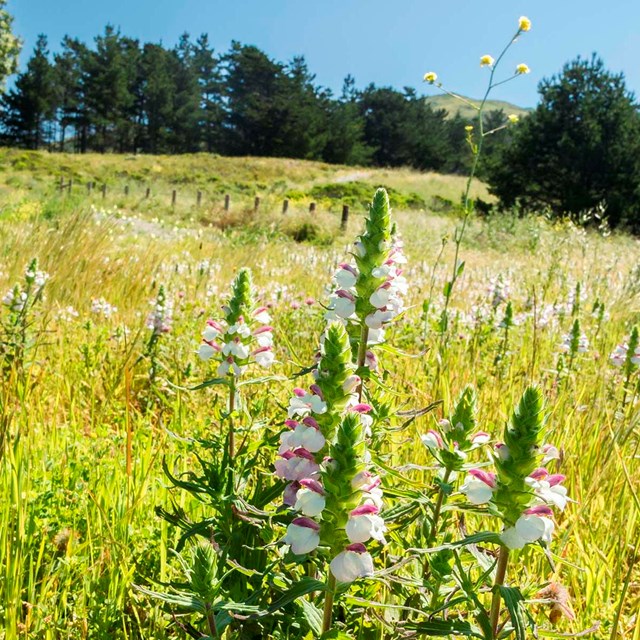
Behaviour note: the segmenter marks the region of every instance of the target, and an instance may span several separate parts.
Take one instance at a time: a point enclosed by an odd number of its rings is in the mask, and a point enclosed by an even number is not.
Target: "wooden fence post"
[[[224,198],[224,209],[225,211],[229,211],[230,207],[230,198],[229,194],[226,194]]]
[[[60,176],[59,185],[59,189],[61,193],[62,193],[64,186],[64,180],[63,176]]]
[[[175,206],[177,197],[177,193],[175,189],[172,191],[171,206],[173,207]]]
[[[127,196],[129,195],[129,185],[125,185],[124,190],[124,195]]]
[[[201,206],[202,198],[202,193],[201,191],[197,191],[197,207],[199,207]]]
[[[286,199],[283,201],[282,212],[283,215],[287,213],[289,205],[289,201],[290,200]]]
[[[145,199],[149,199],[150,197],[151,191],[150,187],[147,187],[146,190],[145,195]]]
[[[342,210],[341,223],[340,227],[343,231],[347,229],[348,224],[349,212],[349,205],[344,204]]]
[[[87,192],[89,196],[91,195],[93,187],[93,181],[92,183],[91,181],[87,183]]]
[[[67,193],[70,194],[71,194],[72,184],[73,184],[73,180],[70,178],[68,183],[67,186]]]
[[[260,205],[260,197],[258,196],[256,196],[254,200],[254,213],[257,213]]]
[[[103,184],[101,188],[102,194],[103,199],[106,198],[107,189],[107,185],[105,184]]]
[[[315,213],[316,209],[316,204],[315,202],[311,202],[309,206],[309,212],[311,213]]]

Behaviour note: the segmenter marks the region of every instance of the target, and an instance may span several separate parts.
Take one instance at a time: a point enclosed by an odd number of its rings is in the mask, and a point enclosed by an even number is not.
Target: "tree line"
[[[165,153],[213,152],[225,155],[257,155],[321,160],[333,163],[386,166],[404,166],[455,173],[466,171],[471,160],[464,128],[470,121],[433,108],[412,87],[400,90],[371,84],[359,91],[352,76],[346,77],[340,96],[317,84],[302,55],[285,64],[274,60],[257,47],[233,42],[228,52],[216,54],[205,33],[194,41],[185,33],[173,48],[126,37],[109,25],[90,46],[76,38],[65,37],[58,52],[51,56],[46,36],[40,35],[31,56],[0,104],[0,134],[4,144],[28,148],[78,152]],[[503,112],[491,112],[491,126],[498,127],[506,122]]]

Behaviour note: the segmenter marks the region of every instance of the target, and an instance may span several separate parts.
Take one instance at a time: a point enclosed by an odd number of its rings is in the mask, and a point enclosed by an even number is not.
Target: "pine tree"
[[[203,34],[197,39],[194,55],[194,63],[196,68],[200,93],[199,125],[200,131],[200,138],[208,152],[219,150],[221,143],[221,130],[224,113],[222,91],[222,80],[217,58],[209,43],[207,34]]]
[[[52,137],[51,132],[55,107],[55,89],[53,68],[49,60],[47,36],[39,35],[33,53],[23,73],[19,74],[14,87],[3,98],[3,119],[5,134],[9,142],[24,147],[37,150],[48,144]]]

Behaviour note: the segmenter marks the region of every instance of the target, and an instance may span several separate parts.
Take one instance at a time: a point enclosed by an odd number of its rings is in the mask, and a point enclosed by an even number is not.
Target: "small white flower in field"
[[[220,364],[217,369],[217,376],[223,377],[231,373],[235,376],[238,377],[243,374],[244,368],[237,364],[234,359],[232,355],[223,360]]]
[[[220,335],[224,334],[224,328],[217,322],[213,320],[208,320],[207,325],[202,334],[203,339],[207,342],[213,341]]]
[[[373,561],[371,556],[362,543],[355,543],[348,546],[331,561],[330,566],[330,570],[338,582],[350,583],[359,578],[366,577],[373,575]]]
[[[584,353],[588,352],[589,348],[589,341],[586,335],[583,332],[578,339],[577,353]],[[560,345],[560,351],[564,353],[569,353],[571,350],[571,346],[573,337],[570,333],[563,335],[563,341]]]
[[[326,505],[325,493],[321,484],[316,480],[310,478],[306,478],[299,481],[301,488],[297,491],[294,509],[301,512],[306,516],[315,517],[321,514]]]
[[[437,80],[438,76],[435,72],[428,72],[424,74],[423,79],[426,82],[430,84],[434,84]]]
[[[555,527],[553,521],[547,516],[552,516],[552,511],[548,506],[540,505],[526,510],[523,514],[516,522],[515,527],[510,527],[503,532],[500,537],[503,543],[511,549],[521,549],[527,544],[541,540],[546,543],[550,543]]]
[[[365,318],[365,322],[369,329],[378,330],[382,329],[383,325],[387,323],[392,320],[395,315],[393,311],[389,310],[385,310],[378,309],[374,313],[370,314]]]
[[[496,488],[496,477],[494,473],[490,473],[479,469],[470,469],[465,481],[460,490],[467,498],[471,503],[477,505],[484,504],[490,501]]]
[[[569,500],[567,496],[567,489],[561,483],[565,480],[565,476],[561,474],[549,474],[546,468],[542,467],[534,470],[526,480],[527,484],[532,488],[537,497],[545,503],[555,506],[563,511]]]
[[[560,460],[561,457],[558,448],[553,445],[549,444],[544,444],[541,448],[541,452],[543,455],[542,463],[545,464],[553,460]]]
[[[617,345],[610,357],[611,363],[617,367],[621,367],[626,361],[628,349],[627,343],[622,345]]]
[[[444,443],[442,438],[440,434],[434,430],[430,430],[425,434],[421,435],[421,440],[424,445],[431,451],[435,451],[444,447]]]
[[[293,520],[289,525],[285,536],[283,540],[286,544],[289,544],[293,553],[297,555],[301,555],[309,553],[317,548],[320,542],[320,538],[319,534],[320,526],[314,521],[306,517],[300,517]]]
[[[483,67],[492,67],[495,61],[493,57],[491,55],[485,54],[480,59],[480,66]]]
[[[386,542],[384,535],[386,528],[384,521],[378,514],[380,509],[373,504],[365,504],[352,511],[346,525],[346,533],[349,539],[353,543],[362,543],[367,541],[372,538],[379,541],[384,545]]]
[[[221,351],[221,346],[211,341],[203,343],[199,346],[198,353],[199,358],[204,361],[207,361],[213,356]]]
[[[491,299],[491,304],[494,309],[502,303],[507,302],[511,293],[511,287],[509,279],[500,274],[496,277],[491,278],[486,291]]]
[[[253,314],[254,319],[258,322],[262,324],[269,324],[271,321],[271,317],[268,312],[268,308],[263,306],[257,309]]]
[[[318,475],[320,468],[315,459],[312,453],[302,448],[297,448],[294,452],[290,451],[285,451],[278,460],[275,461],[274,465],[277,476],[288,481],[299,481],[310,478]]]
[[[273,327],[266,325],[254,331],[253,335],[259,347],[271,347],[273,344]]]
[[[251,335],[251,331],[250,327],[246,324],[242,318],[240,318],[237,323],[233,325],[228,328],[227,333],[231,335],[236,335],[246,339]]]
[[[57,318],[62,321],[67,322],[71,322],[75,318],[79,317],[79,312],[72,306],[67,306],[67,307],[60,309],[57,314]]]
[[[293,450],[301,448],[313,453],[320,451],[325,446],[325,438],[319,429],[315,420],[308,415],[301,424],[293,420],[287,420],[286,423],[292,430],[283,432],[280,437],[281,444],[279,452],[281,455],[287,450]]]
[[[490,441],[491,437],[487,432],[480,431],[471,436],[471,441],[474,448],[486,444]]]
[[[338,289],[330,299],[329,304],[329,311],[326,315],[327,319],[330,320],[337,316],[338,318],[347,319],[351,318],[355,314],[356,303],[355,296],[349,291],[345,289]]]
[[[524,16],[519,17],[518,27],[519,31],[526,32],[527,32],[531,29],[532,23],[531,25],[531,21],[528,17]]]
[[[355,285],[358,275],[357,269],[353,266],[346,263],[342,263],[334,275],[334,280],[340,289],[350,289]]]
[[[109,303],[103,298],[95,299],[93,297],[91,309],[92,313],[103,316],[105,318],[109,318],[113,315],[119,310],[114,306]]]
[[[342,388],[345,393],[349,394],[355,391],[358,386],[361,382],[361,378],[356,375],[352,375],[347,378],[342,385]]]
[[[239,338],[236,338],[223,345],[222,350],[222,354],[227,357],[230,356],[234,356],[241,360],[248,358],[249,354],[249,350],[247,346],[242,343]]]
[[[263,346],[252,352],[254,358],[256,363],[261,367],[266,368],[272,365],[275,359],[275,357],[272,348],[269,346]]]
[[[292,418],[296,416],[304,416],[309,413],[324,414],[327,410],[327,406],[320,394],[312,393],[310,394],[301,389],[297,388],[294,391],[294,397],[290,400],[290,404],[288,410],[288,417]]]
[[[507,117],[509,123],[514,124],[518,123],[520,119],[518,115],[516,114],[509,114]]]
[[[516,70],[516,74],[521,75],[530,73],[530,69],[527,64],[523,63],[521,63],[517,65]]]

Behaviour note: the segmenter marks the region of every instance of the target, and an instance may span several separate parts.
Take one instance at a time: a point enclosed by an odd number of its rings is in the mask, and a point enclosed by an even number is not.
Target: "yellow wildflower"
[[[516,74],[526,74],[530,73],[530,69],[527,64],[523,63],[521,63],[517,65],[516,70]]]
[[[486,66],[491,67],[494,63],[494,58],[490,55],[486,54],[488,55],[483,55],[480,60],[480,66],[482,67]]]
[[[436,81],[438,77],[436,73],[434,72],[426,72],[424,76],[424,81],[430,84],[434,84]]]
[[[524,16],[520,16],[518,26],[520,31],[526,32],[530,30],[531,28],[531,21],[528,17]]]
[[[509,114],[507,117],[508,121],[513,124],[517,123],[519,120],[519,116],[516,114]]]

